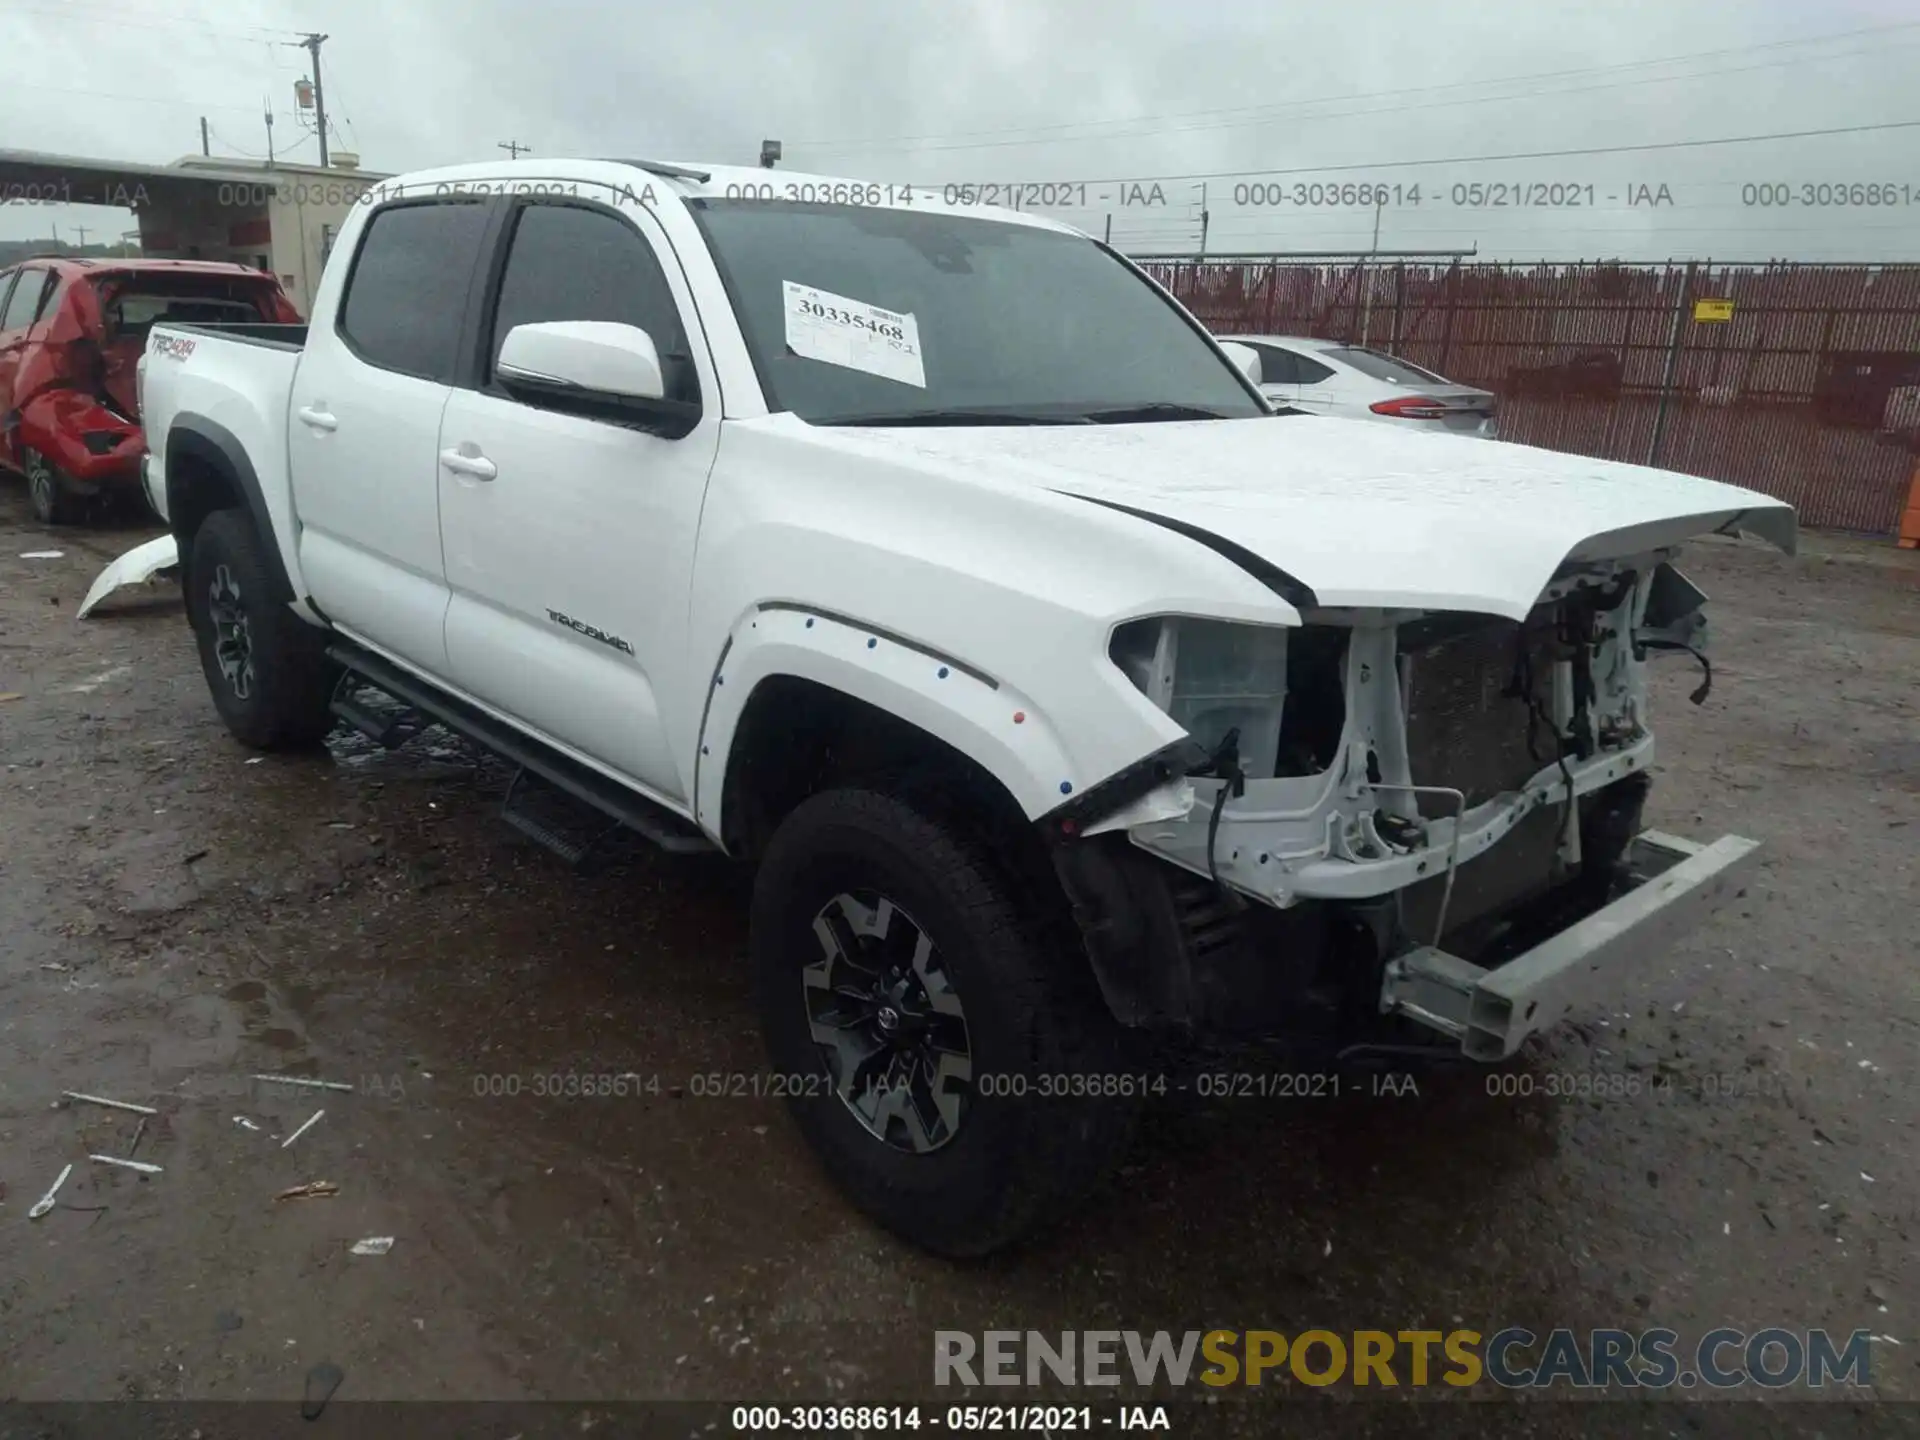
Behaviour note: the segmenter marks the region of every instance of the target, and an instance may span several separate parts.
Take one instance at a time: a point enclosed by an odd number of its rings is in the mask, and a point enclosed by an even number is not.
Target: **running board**
[[[372,686],[579,801],[593,807],[671,854],[713,853],[719,847],[689,822],[636,792],[357,645],[336,637],[326,653],[348,672],[336,697],[335,713],[361,729],[359,722],[338,707],[349,681]],[[586,852],[529,815],[517,820],[510,808],[505,816],[514,826],[562,856]],[[386,719],[365,711],[377,729]]]
[[[537,777],[531,785],[526,783],[531,772],[524,768],[517,770],[501,803],[500,815],[504,822],[556,856],[572,869],[583,869],[590,854],[604,841],[625,827],[617,819],[597,833],[582,840],[569,833],[568,818],[540,813],[539,796],[545,787]],[[565,803],[577,806],[579,802],[568,799]]]
[[[375,743],[389,750],[398,748],[419,734],[429,721],[417,710],[408,706],[390,714],[378,711],[358,701],[355,694],[364,682],[352,670],[343,670],[328,708],[332,714]]]

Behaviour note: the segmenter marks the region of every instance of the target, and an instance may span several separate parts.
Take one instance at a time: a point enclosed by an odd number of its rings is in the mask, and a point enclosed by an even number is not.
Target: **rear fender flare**
[[[192,534],[182,532],[183,516],[196,525],[204,512],[184,504],[184,483],[179,463],[186,456],[213,468],[232,483],[258,532],[272,542],[265,550],[280,599],[291,602],[300,596],[291,578],[297,573],[298,559],[290,536],[283,535],[274,525],[256,470],[239,440],[226,428],[199,416],[178,418],[168,433],[165,449],[167,507],[184,570],[191,552]]]
[[[796,605],[769,604],[745,616],[730,635],[710,673],[694,768],[696,819],[709,834],[720,835],[725,782],[740,721],[758,684],[775,676],[809,680],[875,706],[950,745],[997,778],[1030,819],[1036,819],[1101,776],[1077,776],[1060,735],[1029,698],[975,667],[854,619]]]

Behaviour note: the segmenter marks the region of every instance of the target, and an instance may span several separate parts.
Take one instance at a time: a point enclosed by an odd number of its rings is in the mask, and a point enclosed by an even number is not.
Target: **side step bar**
[[[334,702],[334,713],[384,745],[383,734],[397,734],[405,722],[378,715],[353,702],[346,688],[351,681],[370,685],[516,765],[523,774],[530,774],[636,832],[669,853],[688,854],[716,852],[713,842],[685,819],[582,764],[354,644],[336,637],[326,653],[347,671]],[[516,775],[504,817],[523,832],[575,864],[585,851],[543,823],[511,806],[522,776]]]
[[[1389,961],[1381,996],[1381,1011],[1401,1014],[1453,1039],[1468,1058],[1492,1062],[1510,1057],[1529,1036],[1555,1025],[1576,1006],[1617,990],[1619,972],[1628,963],[1650,959],[1717,908],[1738,888],[1757,861],[1759,842],[1730,835],[1704,846],[1673,835],[1648,830],[1634,840],[1629,857],[1634,886],[1617,899],[1504,964],[1490,970],[1428,945]]]

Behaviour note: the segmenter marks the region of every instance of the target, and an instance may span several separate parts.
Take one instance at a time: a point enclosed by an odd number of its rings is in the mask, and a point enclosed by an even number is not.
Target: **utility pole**
[[[321,70],[321,44],[330,37],[324,34],[307,33],[302,44],[309,52],[311,57],[319,151],[319,163],[322,168],[328,167],[327,126]]]
[[[84,248],[86,241],[87,226],[82,225],[76,225],[76,230],[79,238],[77,243],[79,247]]]
[[[207,118],[203,115],[200,119],[200,127],[203,156],[210,156],[210,150],[209,127]]]
[[[531,146],[510,139],[508,142],[498,142],[497,148],[509,149],[511,159],[517,159],[521,152],[531,153]]]
[[[1201,181],[1201,203],[1200,224],[1199,255],[1204,256],[1207,243],[1210,215],[1207,206],[1207,190],[1206,181]]]
[[[1374,273],[1370,266],[1365,272],[1366,278],[1366,291],[1362,318],[1361,347],[1366,346],[1369,338],[1372,295],[1374,284]],[[1369,256],[1377,254],[1381,216],[1384,200],[1376,200],[1375,215],[1372,240],[1369,252]]]

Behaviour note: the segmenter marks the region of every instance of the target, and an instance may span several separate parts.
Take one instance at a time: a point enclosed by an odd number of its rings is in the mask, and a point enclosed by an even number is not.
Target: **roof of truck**
[[[587,180],[634,189],[643,184],[661,184],[683,198],[720,201],[763,198],[772,185],[772,200],[796,199],[835,203],[834,196],[848,193],[866,197],[852,203],[971,216],[1081,236],[1085,232],[1049,217],[1004,207],[946,201],[960,186],[913,183],[876,177],[835,176],[748,166],[648,159],[577,157],[526,157],[435,168],[391,177],[395,194],[413,193],[420,185],[537,184],[556,181]],[[377,201],[383,187],[376,186],[371,193]],[[910,190],[910,202],[899,198]]]

